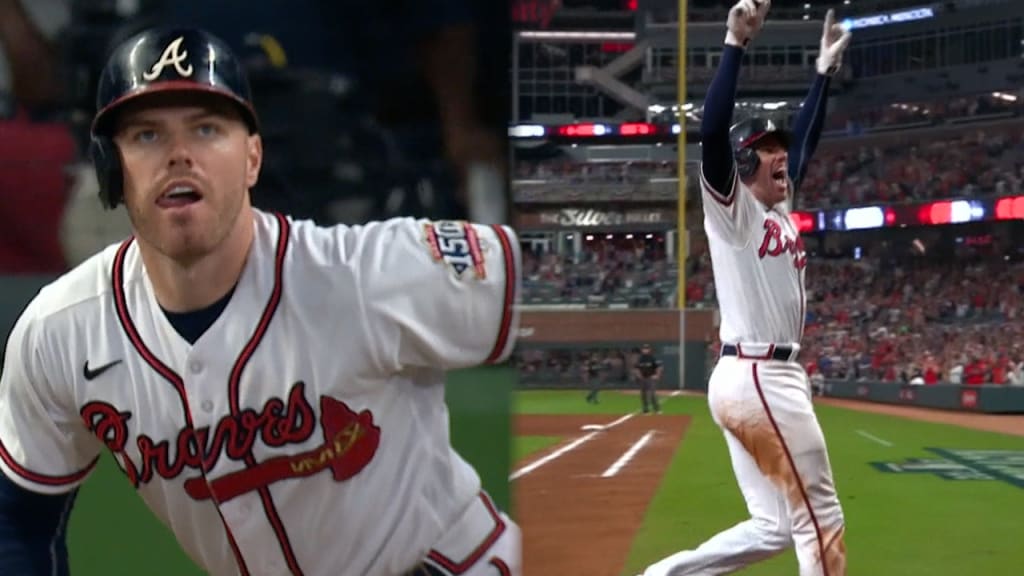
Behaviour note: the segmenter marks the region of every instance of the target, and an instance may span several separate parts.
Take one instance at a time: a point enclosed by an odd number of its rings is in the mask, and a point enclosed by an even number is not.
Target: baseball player
[[[662,363],[653,354],[650,344],[642,344],[640,354],[633,368],[634,378],[640,382],[642,409],[645,414],[652,412],[660,414],[661,410],[657,395],[657,386],[662,374]]]
[[[101,185],[101,202],[112,208],[124,203],[133,224],[133,237],[104,250],[40,291],[19,318],[9,338],[0,390],[0,574],[68,574],[63,535],[72,501],[106,446],[149,508],[175,535],[186,554],[212,575],[508,575],[521,573],[519,528],[483,493],[477,472],[451,448],[444,392],[445,370],[506,360],[515,342],[521,255],[515,233],[507,227],[408,219],[326,228],[251,208],[248,193],[259,177],[262,153],[259,125],[242,68],[225,44],[200,29],[153,29],[129,39],[114,51],[100,78],[91,152]]]
[[[586,401],[595,404],[599,403],[599,393],[604,380],[605,361],[600,358],[598,352],[594,352],[588,355],[581,368],[584,382],[589,389]]]
[[[770,1],[740,0],[730,9],[722,58],[707,93],[702,124],[701,182],[705,222],[721,316],[721,355],[710,377],[708,401],[712,417],[724,434],[738,484],[746,501],[750,518],[710,538],[696,549],[678,552],[648,567],[643,576],[728,574],[795,546],[800,576],[844,576],[846,572],[843,513],[835,490],[825,441],[814,411],[807,374],[797,360],[804,323],[805,305],[804,277],[807,257],[800,235],[790,219],[790,204],[821,134],[830,77],[837,71],[851,35],[836,24],[831,9],[825,19],[816,77],[799,114],[791,137],[767,120],[753,119],[729,127],[734,107],[737,79],[744,49],[762,28]]]

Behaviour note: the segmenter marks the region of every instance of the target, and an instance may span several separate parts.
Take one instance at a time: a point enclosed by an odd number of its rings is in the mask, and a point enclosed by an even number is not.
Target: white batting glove
[[[725,43],[740,47],[746,47],[756,36],[762,28],[771,4],[771,0],[739,0],[729,11],[727,22],[727,33]]]
[[[824,23],[819,55],[816,61],[816,66],[818,74],[833,76],[841,67],[843,53],[850,41],[852,36],[851,32],[842,28],[840,24],[835,23],[834,9],[829,9],[826,14]]]

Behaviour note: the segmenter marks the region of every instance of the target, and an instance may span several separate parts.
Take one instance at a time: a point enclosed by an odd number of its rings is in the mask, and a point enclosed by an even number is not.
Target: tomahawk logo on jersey
[[[134,240],[111,246],[41,291],[18,320],[9,340],[0,385],[0,470],[24,488],[41,493],[63,493],[83,483],[106,446],[145,502],[174,533],[190,557],[211,574],[398,574],[422,561],[455,573],[475,563],[490,571],[514,554],[516,529],[481,492],[480,477],[450,446],[443,370],[504,361],[513,350],[517,328],[520,255],[515,233],[507,227],[401,219],[355,227],[324,228],[256,211],[254,242],[245,268],[223,315],[192,345],[179,336],[158,306]]]

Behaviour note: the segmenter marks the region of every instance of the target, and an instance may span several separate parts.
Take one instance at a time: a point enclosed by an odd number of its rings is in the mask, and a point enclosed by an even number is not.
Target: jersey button
[[[203,411],[208,412],[206,413],[212,412],[213,406],[213,405],[212,401],[208,400],[204,400],[201,405]]]
[[[203,367],[201,362],[197,360],[190,361],[189,368],[193,374],[197,374],[201,372]]]

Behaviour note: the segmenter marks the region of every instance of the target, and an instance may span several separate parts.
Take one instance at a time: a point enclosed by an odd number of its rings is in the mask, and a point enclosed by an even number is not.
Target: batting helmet
[[[130,37],[114,49],[105,66],[98,83],[96,106],[97,110],[91,128],[90,154],[98,176],[101,203],[112,210],[123,200],[123,176],[120,155],[113,141],[115,111],[126,103],[150,94],[176,92],[207,93],[224,97],[236,105],[252,133],[258,132],[258,118],[252,105],[249,83],[242,65],[223,41],[201,29],[150,29]]]
[[[753,117],[743,120],[733,125],[730,129],[730,139],[738,174],[742,178],[748,178],[755,173],[760,163],[760,159],[754,148],[754,144],[768,135],[772,135],[779,139],[784,147],[789,147],[789,136],[787,132],[779,127],[770,119]]]

